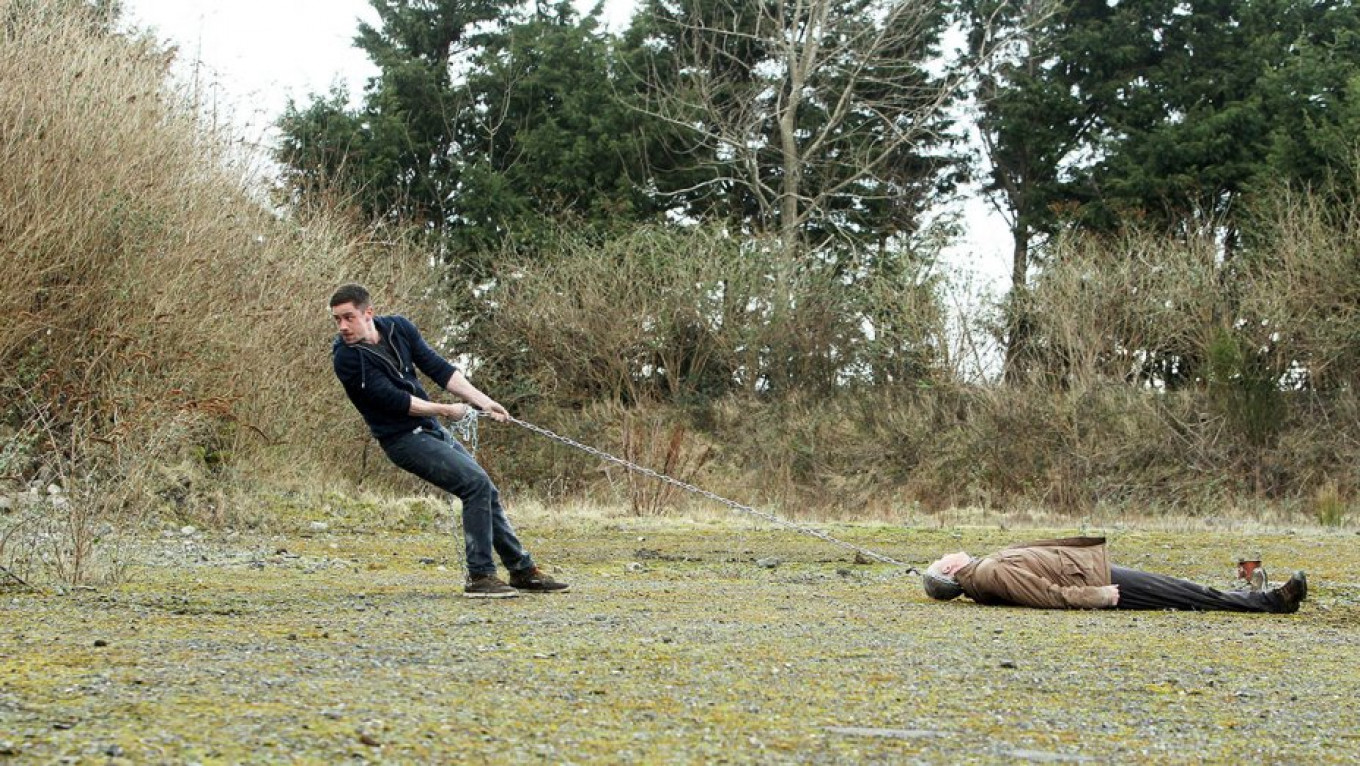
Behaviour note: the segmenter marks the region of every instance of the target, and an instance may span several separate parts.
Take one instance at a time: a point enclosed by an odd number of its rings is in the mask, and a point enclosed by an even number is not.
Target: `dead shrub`
[[[685,425],[669,422],[650,413],[628,412],[622,418],[621,456],[624,460],[684,483],[693,484],[710,456],[710,449],[703,445],[693,445]],[[656,478],[624,469],[629,508],[634,515],[659,515],[678,506],[682,500],[690,499],[680,487]]]
[[[1284,385],[1334,391],[1360,384],[1360,210],[1354,205],[1336,205],[1323,195],[1284,188],[1270,195],[1270,203],[1260,206],[1253,215],[1251,236],[1254,246],[1244,267],[1246,282],[1243,294],[1241,327],[1254,347],[1266,349],[1288,377]]]
[[[1057,384],[1071,388],[1120,383],[1163,389],[1192,385],[1203,373],[1205,350],[1213,338],[1233,321],[1233,297],[1225,287],[1228,276],[1211,231],[1178,238],[1150,232],[1129,231],[1117,236],[1068,235],[1056,241],[1028,298],[1027,313],[1034,324],[1030,384]]]
[[[119,480],[125,477],[96,450],[82,449],[77,430],[68,429],[59,435],[52,414],[28,397],[25,402],[33,406],[24,429],[29,441],[40,445],[40,466],[25,490],[12,496],[17,511],[0,519],[0,566],[29,583],[54,582],[67,585],[116,582],[122,578],[126,560],[121,556],[123,524],[127,519],[128,482]]]
[[[1327,481],[1317,488],[1311,499],[1311,515],[1317,523],[1324,526],[1337,527],[1341,526],[1347,517],[1347,504],[1341,495],[1337,485],[1334,481]]]
[[[485,296],[491,311],[468,330],[464,350],[479,361],[479,372],[501,389],[575,408],[594,401],[634,405],[663,400],[686,404],[736,394],[775,397],[835,393],[847,385],[902,383],[931,375],[944,333],[942,316],[926,267],[907,253],[885,265],[878,256],[808,256],[797,261],[766,241],[739,238],[716,226],[683,227],[639,227],[601,241],[564,232],[550,246],[527,257],[512,252],[504,257],[498,279]]]
[[[194,485],[250,487],[252,476],[315,482],[346,472],[363,442],[329,370],[330,328],[324,300],[341,281],[364,281],[379,296],[413,296],[432,273],[414,245],[383,231],[357,224],[341,207],[279,214],[258,200],[257,182],[228,137],[205,129],[185,92],[167,77],[168,53],[147,39],[123,37],[86,2],[0,0],[0,83],[0,261],[7,279],[0,282],[0,299],[16,322],[0,340],[0,421],[19,431],[35,410],[45,412],[55,436],[29,455],[6,447],[5,466],[28,479],[45,460],[71,472],[71,487],[91,486],[92,497],[130,498],[144,492],[148,507],[159,507],[153,476],[122,472],[122,467],[184,464],[214,480]],[[218,504],[209,499],[169,504],[210,524]]]

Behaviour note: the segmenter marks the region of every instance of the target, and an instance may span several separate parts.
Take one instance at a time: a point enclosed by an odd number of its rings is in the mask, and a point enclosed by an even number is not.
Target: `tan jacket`
[[[1004,604],[1045,608],[1099,608],[1111,606],[1109,595],[1099,589],[1112,584],[1104,537],[1076,537],[1031,542],[1009,547],[986,557],[974,560],[954,574],[955,579],[969,598],[981,604]]]

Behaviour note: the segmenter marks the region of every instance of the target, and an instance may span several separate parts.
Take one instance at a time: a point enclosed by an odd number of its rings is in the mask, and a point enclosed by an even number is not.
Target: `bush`
[[[1342,524],[1346,516],[1346,504],[1339,491],[1335,482],[1328,481],[1318,488],[1314,494],[1312,500],[1313,517],[1320,525],[1336,527]]]
[[[490,312],[470,329],[463,349],[480,362],[479,374],[524,399],[537,398],[576,408],[588,402],[704,401],[736,393],[780,397],[832,393],[847,387],[912,383],[933,377],[944,334],[942,312],[926,268],[907,254],[896,260],[862,257],[849,262],[817,258],[794,262],[768,242],[735,238],[719,227],[640,227],[604,241],[563,232],[551,248],[526,257],[509,254],[501,260],[498,279],[485,297]]]
[[[51,461],[101,470],[72,476],[74,482],[131,480],[117,469],[151,460],[195,462],[204,476],[255,469],[297,475],[329,471],[354,457],[359,432],[329,371],[326,297],[340,280],[368,280],[377,293],[406,293],[419,274],[409,248],[378,244],[375,236],[333,209],[282,219],[251,195],[254,181],[232,152],[229,137],[210,134],[166,74],[169,54],[149,41],[112,32],[113,18],[75,0],[44,3],[0,0],[0,36],[0,264],[3,268],[0,297],[14,323],[0,340],[0,421],[17,430],[40,415],[52,424],[29,451],[7,448],[4,460],[22,477]]]
[[[1353,205],[1328,204],[1326,195],[1281,189],[1254,213],[1250,237],[1255,245],[1246,258],[1241,330],[1249,335],[1252,347],[1266,349],[1277,366],[1289,374],[1288,386],[1330,391],[1353,390],[1360,385],[1360,209]]]

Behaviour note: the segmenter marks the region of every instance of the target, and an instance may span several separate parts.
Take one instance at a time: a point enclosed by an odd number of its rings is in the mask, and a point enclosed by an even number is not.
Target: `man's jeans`
[[[463,446],[443,429],[436,431],[423,429],[388,440],[382,447],[394,464],[458,497],[462,504],[462,523],[465,539],[468,576],[494,574],[496,570],[492,552],[498,554],[503,564],[512,572],[532,568],[534,564],[531,557],[518,540],[501,506],[498,491],[487,474]]]

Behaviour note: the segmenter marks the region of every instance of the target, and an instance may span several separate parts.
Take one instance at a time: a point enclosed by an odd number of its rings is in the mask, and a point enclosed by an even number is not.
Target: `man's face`
[[[944,576],[952,576],[952,574],[965,566],[971,561],[971,557],[966,552],[960,551],[942,557],[932,565],[933,570]]]
[[[373,333],[373,319],[374,313],[371,305],[360,309],[353,303],[345,303],[331,307],[331,313],[343,342],[348,345],[352,345],[368,339]]]

